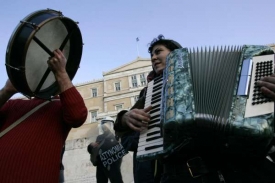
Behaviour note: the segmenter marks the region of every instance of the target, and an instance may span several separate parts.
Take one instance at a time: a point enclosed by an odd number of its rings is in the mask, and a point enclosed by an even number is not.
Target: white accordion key
[[[151,130],[146,131],[146,133],[141,133],[140,136],[139,142],[142,141],[147,140],[145,139],[157,136],[158,136],[162,135],[160,133],[160,128],[154,127],[156,128],[149,129]]]
[[[138,149],[137,156],[141,155],[145,155],[146,154],[158,152],[163,150],[163,138],[161,142],[161,140],[152,144],[148,144],[143,146],[138,147]]]
[[[163,140],[162,137],[157,138],[152,140],[147,141],[149,138],[146,139],[146,141],[143,141],[139,142],[139,144],[138,148],[144,146],[144,145],[148,145],[155,144],[157,142],[162,142],[163,144]]]

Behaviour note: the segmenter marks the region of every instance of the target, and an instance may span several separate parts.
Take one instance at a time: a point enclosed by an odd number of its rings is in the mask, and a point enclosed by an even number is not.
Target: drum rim
[[[33,30],[26,36],[28,36],[24,44],[22,47],[23,51],[21,60],[19,61],[25,66],[26,62],[27,51],[33,38],[39,30],[42,27],[46,24],[57,19],[58,19],[63,23],[67,30],[67,26],[75,26],[78,30],[79,28],[77,24],[74,20],[64,16],[61,12],[54,10],[49,9],[45,9],[43,10],[39,10],[31,13],[26,16],[23,20],[23,21],[27,21],[36,15],[39,16],[38,14],[41,13],[41,16],[44,12],[45,14],[53,12],[53,16],[45,19],[40,22],[36,26],[39,28],[33,28]],[[23,82],[27,84],[24,90],[24,92],[19,92],[21,93],[29,98],[30,97],[44,98],[43,97],[39,96],[43,94],[43,90],[50,91],[55,91],[49,95],[50,98],[58,94],[59,93],[57,83],[56,81],[52,84],[44,89],[39,91],[40,92],[33,92],[30,88],[30,87],[27,83],[27,79],[25,73],[24,76]],[[12,46],[21,34],[20,35],[20,31],[25,28],[26,25],[20,21],[20,22],[16,27],[11,35],[7,48],[6,57],[6,63],[11,60],[12,52],[13,54],[16,50],[12,49]],[[80,45],[78,50],[81,50],[79,55],[80,59],[78,62],[80,63],[83,49],[83,41],[81,31],[80,33],[80,29],[77,34],[77,37],[79,37],[82,44],[81,48],[80,49]],[[78,69],[79,68],[76,68],[73,75],[69,76],[72,80],[73,79]],[[8,72],[13,72],[10,70],[12,69],[7,67]],[[66,58],[68,62],[69,59],[70,58]],[[68,57],[69,57],[70,53],[69,53]],[[64,19],[65,21],[61,20]]]
[[[16,38],[15,34],[16,36],[18,32],[24,25],[21,21],[25,21],[27,20],[36,14],[39,14],[40,12],[44,12],[48,11],[55,12],[60,15],[63,15],[62,12],[56,11],[57,10],[47,9],[43,9],[35,11],[31,13],[30,13],[21,20],[14,29],[12,33],[8,42],[7,48],[6,50],[8,51],[10,47],[14,41],[15,36]]]
[[[47,9],[43,9],[45,10],[40,10],[33,12],[29,14],[21,20],[18,24],[14,30],[12,34],[8,44],[6,62],[9,60],[10,60],[11,54],[14,53],[15,50],[14,49],[12,53],[10,47],[14,44],[14,42],[19,38],[20,34],[20,31],[26,27],[25,23],[21,22],[22,21],[27,21],[32,18],[39,15],[41,13],[42,16],[42,13],[48,13],[52,12],[56,14],[54,15],[53,13],[53,17],[48,18],[42,21],[37,25],[38,29],[32,28],[34,29],[30,32],[26,41],[22,47],[23,51],[22,57],[20,61],[21,64],[25,66],[26,62],[26,59],[27,51],[31,42],[33,38],[37,32],[42,27],[47,23],[55,19],[59,19],[61,17],[62,13],[58,13],[58,11]],[[41,91],[36,93],[31,90],[28,84],[25,87],[25,92],[29,93],[28,94],[24,94],[22,91],[21,93],[26,96],[31,97],[36,96],[34,97],[39,97],[39,93],[43,93]],[[49,89],[57,86],[53,86],[56,85],[56,82],[55,81],[52,85],[46,88],[44,89]],[[24,76],[24,82],[27,83],[27,80],[26,75],[22,75]],[[57,91],[56,90],[55,95],[59,92]],[[30,92],[32,95],[29,96]],[[9,79],[12,80],[14,79]]]

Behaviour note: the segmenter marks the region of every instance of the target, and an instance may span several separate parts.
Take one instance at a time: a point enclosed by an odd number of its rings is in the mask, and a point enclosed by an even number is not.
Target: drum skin
[[[66,70],[71,80],[73,79],[78,69],[80,64],[83,46],[82,37],[80,30],[76,22],[68,18],[63,16],[61,12],[48,9],[46,10],[40,10],[32,13],[24,18],[15,29],[8,43],[6,54],[6,68],[9,79],[17,90],[28,98],[35,97],[45,99],[49,99],[58,94],[59,88],[52,72],[49,72],[48,75],[43,73],[50,71],[47,64],[47,60],[52,56],[55,49],[61,49],[67,59]],[[46,48],[38,44],[33,39],[38,38]],[[46,75],[46,79],[42,79],[42,75]],[[64,43],[63,48],[61,45]]]

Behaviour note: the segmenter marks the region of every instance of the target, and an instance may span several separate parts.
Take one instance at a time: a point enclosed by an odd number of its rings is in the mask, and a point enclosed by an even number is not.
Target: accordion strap
[[[39,109],[51,101],[45,101],[28,112],[20,118],[17,120],[7,128],[0,133],[0,139],[3,136],[12,129],[18,125],[32,114]],[[54,99],[55,101],[60,99]]]

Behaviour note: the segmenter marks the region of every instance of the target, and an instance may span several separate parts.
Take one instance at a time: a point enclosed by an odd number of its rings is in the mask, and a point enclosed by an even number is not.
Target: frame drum
[[[58,94],[59,88],[54,76],[48,67],[47,61],[50,57],[54,56],[53,51],[59,48],[67,59],[66,69],[71,81],[76,73],[80,63],[83,45],[81,33],[77,24],[77,23],[68,18],[63,16],[61,12],[49,9],[45,10],[40,10],[30,14],[21,21],[15,29],[8,43],[6,55],[6,68],[9,79],[17,90],[28,98],[35,97],[45,99],[51,99],[54,95]]]

